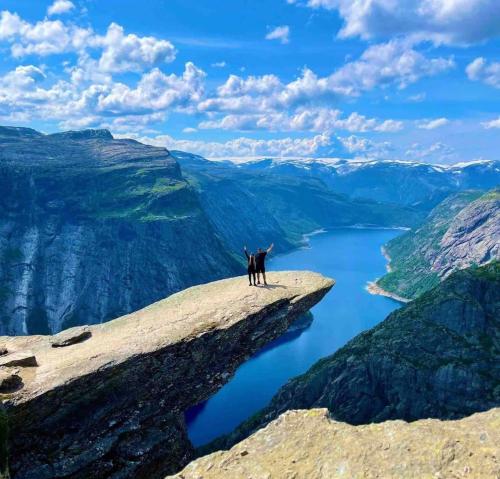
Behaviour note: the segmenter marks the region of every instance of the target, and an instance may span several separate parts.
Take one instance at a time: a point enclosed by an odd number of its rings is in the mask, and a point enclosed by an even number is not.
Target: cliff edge
[[[54,478],[155,477],[176,472],[192,458],[193,451],[185,430],[183,411],[207,398],[223,385],[246,358],[265,344],[281,335],[298,316],[307,311],[329,291],[335,282],[318,274],[307,272],[270,273],[271,284],[267,287],[249,287],[245,277],[233,278],[190,288],[136,312],[100,325],[77,327],[52,336],[0,337],[0,345],[6,349],[0,359],[4,405],[9,427],[9,463],[12,478]]]
[[[360,426],[353,426],[331,420],[326,409],[289,411],[230,450],[217,452],[193,462],[174,477],[178,479],[237,479],[258,478],[287,479],[384,478],[388,479],[455,478],[495,478],[500,474],[498,459],[500,439],[500,408],[456,421],[422,420],[411,423],[396,421]]]

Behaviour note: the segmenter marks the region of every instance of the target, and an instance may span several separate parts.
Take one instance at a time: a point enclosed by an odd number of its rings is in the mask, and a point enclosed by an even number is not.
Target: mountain
[[[265,170],[255,169],[251,166],[241,167],[228,162],[216,163],[195,155],[175,151],[171,154],[176,157],[185,175],[198,191],[207,215],[218,229],[224,232],[224,237],[252,237],[252,231],[257,231],[264,226],[273,233],[277,241],[282,241],[283,248],[288,244],[298,245],[301,241],[304,233],[319,229],[356,225],[383,226],[411,226],[419,223],[425,217],[420,211],[410,207],[385,203],[373,200],[353,199],[344,194],[337,193],[319,178],[300,175],[292,175],[282,170]],[[259,240],[260,245],[267,242]]]
[[[26,128],[0,127],[0,251],[0,333],[9,334],[53,333],[75,325],[100,323],[137,309],[189,286],[244,272],[241,249],[246,242],[252,249],[274,242],[277,254],[303,244],[303,234],[315,229],[359,223],[412,226],[422,217],[419,213],[407,208],[392,209],[372,201],[355,201],[334,193],[318,179],[303,179],[257,173],[243,173],[234,165],[219,165],[196,156],[145,145],[133,140],[116,139],[106,130],[71,131],[48,135]]]
[[[500,161],[481,161],[451,166],[432,165],[412,162],[375,160],[367,161],[329,159],[305,160],[277,160],[265,159],[239,165],[242,170],[247,170],[306,177],[319,178],[334,191],[356,199],[365,199],[407,206],[428,211],[451,193],[467,189],[491,189],[500,184]]]
[[[334,419],[357,425],[396,419],[412,421],[424,418],[456,419],[481,411],[500,406],[500,298],[500,263],[496,261],[485,266],[458,271],[434,288],[406,306],[392,313],[379,325],[357,336],[334,354],[317,362],[303,375],[292,380],[280,389],[268,406],[244,423],[229,436],[216,441],[207,448],[213,450],[229,447],[276,418],[287,410],[327,407]]]
[[[241,269],[208,221],[195,191],[183,177],[178,164],[166,149],[144,145],[132,140],[116,140],[105,129],[45,135],[30,129],[0,127],[0,318],[0,333],[5,334],[49,333],[78,324],[98,323],[127,313],[191,285],[234,274]]]
[[[383,248],[390,259],[390,272],[377,281],[377,285],[385,291],[407,298],[414,298],[434,286],[453,271],[473,265],[481,265],[500,257],[500,189],[488,192],[468,191],[453,195],[442,202],[431,212],[425,222],[418,228],[392,240]]]

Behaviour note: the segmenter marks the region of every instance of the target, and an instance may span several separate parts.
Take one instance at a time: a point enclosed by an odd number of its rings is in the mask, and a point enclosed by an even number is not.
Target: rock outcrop
[[[232,434],[214,441],[206,450],[226,449],[276,418],[286,410],[327,407],[335,419],[357,425],[396,419],[411,421],[427,418],[455,419],[500,406],[500,263],[495,262],[482,267],[456,272],[437,287],[401,309],[395,311],[377,326],[357,336],[334,354],[319,361],[304,374],[293,379],[279,390],[268,406],[243,423]]]
[[[187,287],[233,275],[242,270],[206,217],[196,193],[182,175],[178,164],[166,149],[144,145],[132,140],[114,139],[106,129],[45,135],[29,129],[0,127],[0,278],[0,334],[51,334],[76,325],[99,323],[133,311]]]
[[[193,457],[193,449],[186,435],[183,411],[207,398],[228,381],[238,365],[266,343],[282,334],[292,322],[321,299],[333,285],[333,281],[314,273],[302,272],[269,273],[269,287],[249,287],[245,277],[224,280],[188,289],[134,313],[103,324],[68,331],[56,336],[28,336],[0,338],[8,353],[0,358],[8,363],[9,357],[25,354],[36,358],[36,363],[17,364],[16,373],[23,382],[15,391],[2,395],[9,431],[8,452],[11,475],[13,479],[158,477],[177,471]]]
[[[332,420],[326,409],[288,411],[267,426],[226,452],[217,452],[194,461],[174,477],[180,479],[304,479],[376,478],[393,479],[451,478],[492,479],[500,476],[500,408],[455,421],[423,420],[408,424],[400,420],[363,426],[352,426]]]
[[[483,265],[494,259],[500,259],[500,190],[496,189],[486,193],[478,191],[468,191],[449,197],[431,212],[425,222],[418,228],[392,240],[385,247],[385,253],[390,257],[390,272],[377,281],[377,286],[389,293],[412,299],[436,285],[454,271],[474,265]]]

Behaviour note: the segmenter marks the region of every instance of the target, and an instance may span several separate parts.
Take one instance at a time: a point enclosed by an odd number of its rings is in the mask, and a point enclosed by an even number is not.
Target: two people
[[[252,286],[252,277],[253,279],[253,285],[255,286],[260,283],[260,274],[262,274],[264,285],[267,285],[265,269],[265,259],[267,254],[270,253],[274,246],[273,242],[265,251],[258,247],[257,254],[249,253],[246,246],[244,246],[244,252],[248,262],[248,268],[249,286]],[[257,276],[257,282],[255,281]]]

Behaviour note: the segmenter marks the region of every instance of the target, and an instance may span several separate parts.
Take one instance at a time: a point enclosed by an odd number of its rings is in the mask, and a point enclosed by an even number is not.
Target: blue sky
[[[194,152],[210,157],[324,157],[396,159],[446,163],[484,159],[500,159],[500,2],[494,0],[145,0],[0,0],[0,124],[34,127],[44,132],[88,128],[109,128],[115,136],[133,137],[153,144]]]

